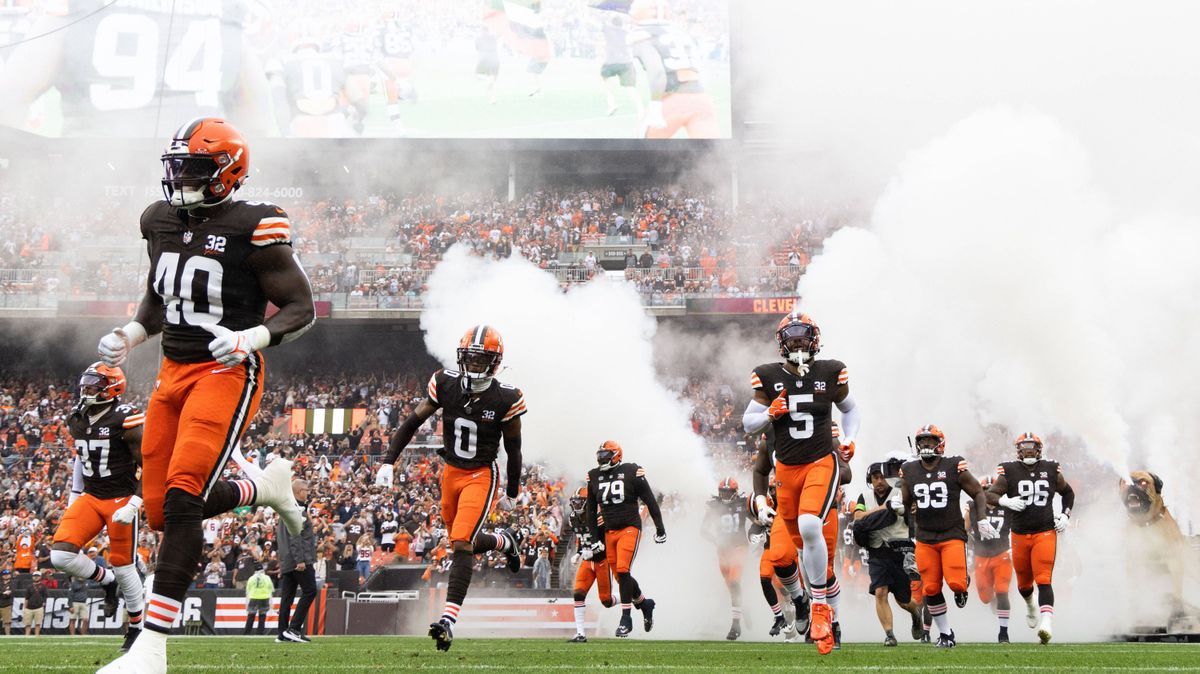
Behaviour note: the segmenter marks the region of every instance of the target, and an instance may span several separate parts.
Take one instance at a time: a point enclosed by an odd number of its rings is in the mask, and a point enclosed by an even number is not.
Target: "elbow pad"
[[[861,426],[861,409],[857,406],[852,394],[848,394],[846,398],[837,404],[837,406],[842,415],[841,420],[842,435],[841,440],[841,444],[848,444],[854,440]]]
[[[768,414],[768,407],[751,399],[743,415],[742,422],[746,432],[752,434],[762,431],[770,422],[770,418]]]

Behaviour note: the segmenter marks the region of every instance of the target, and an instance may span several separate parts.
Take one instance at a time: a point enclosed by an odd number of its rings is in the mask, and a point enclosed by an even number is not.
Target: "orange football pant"
[[[180,363],[164,358],[147,409],[142,443],[143,463],[142,486],[147,519],[152,529],[163,530],[163,501],[168,490],[176,488],[204,499],[216,483],[247,425],[257,413],[263,390],[265,359],[256,351],[238,366],[226,367],[212,360],[199,363]]]
[[[662,98],[663,116],[667,125],[662,128],[647,128],[646,137],[650,139],[670,139],[681,129],[686,129],[689,139],[704,138],[717,138],[719,131],[712,100],[707,93],[669,93]]]
[[[631,572],[632,564],[635,558],[640,541],[641,528],[630,526],[617,530],[610,530],[605,533],[606,556],[613,572],[618,574]]]
[[[1011,580],[1013,572],[1012,559],[1009,550],[993,557],[987,557],[975,556],[975,577],[978,595],[983,603],[989,604],[996,595],[1005,595],[1009,593]]]
[[[941,593],[943,581],[955,592],[964,592],[967,588],[967,570],[965,541],[955,539],[931,544],[917,541],[915,548],[916,560],[923,587],[923,594],[928,597]]]
[[[775,575],[775,568],[784,568],[796,563],[798,559],[797,547],[788,533],[782,518],[777,515],[772,523],[770,534],[770,545],[764,548],[760,561],[760,577],[769,577]]]
[[[1012,533],[1011,537],[1013,566],[1017,577],[1018,590],[1030,590],[1036,584],[1051,584],[1056,555],[1056,531],[1050,530],[1033,534],[1022,534]]]
[[[800,514],[812,514],[822,519],[826,527],[823,533],[831,550],[827,518],[833,505],[839,485],[839,479],[836,460],[832,453],[820,459],[809,464],[789,465],[777,462],[775,468],[777,487],[777,519],[783,519],[789,535],[796,547],[800,547],[802,541],[796,520]],[[836,522],[835,518],[833,533],[836,539]]]
[[[718,548],[718,558],[720,571],[727,585],[737,582],[740,578],[742,574],[743,566],[747,551],[747,546],[731,546],[733,547]]]
[[[581,562],[577,570],[574,588],[576,594],[586,595],[595,583],[601,604],[611,606],[613,602],[611,573],[607,559],[597,562],[590,560],[585,560]]]
[[[110,541],[109,552],[109,561],[112,566],[126,566],[133,563],[137,536],[137,519],[131,525],[112,521],[113,513],[128,502],[129,496],[112,499],[100,499],[84,492],[67,509],[54,536],[53,543],[65,542],[81,549],[107,526]]]
[[[441,506],[443,519],[452,543],[461,541],[472,543],[484,525],[490,512],[498,481],[497,472],[494,464],[482,468],[465,469],[446,464],[443,469]]]

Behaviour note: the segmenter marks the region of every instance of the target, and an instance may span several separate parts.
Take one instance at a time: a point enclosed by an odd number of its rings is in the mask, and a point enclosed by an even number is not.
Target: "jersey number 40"
[[[154,288],[165,302],[165,320],[174,325],[186,324],[196,326],[218,323],[223,316],[221,293],[223,274],[223,268],[217,260],[201,256],[189,257],[180,269],[180,254],[176,252],[164,252],[159,257],[155,271]],[[198,275],[202,275],[203,284],[197,285]]]

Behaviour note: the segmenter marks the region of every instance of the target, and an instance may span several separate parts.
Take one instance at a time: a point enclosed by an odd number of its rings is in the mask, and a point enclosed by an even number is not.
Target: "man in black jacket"
[[[315,574],[313,566],[316,560],[316,547],[312,524],[307,512],[308,484],[305,480],[295,480],[292,485],[293,493],[304,514],[303,528],[299,535],[290,535],[281,521],[277,528],[278,551],[280,567],[280,583],[281,593],[279,615],[279,634],[276,640],[303,643],[311,641],[304,633],[304,623],[310,607],[316,596]],[[298,585],[302,593],[294,613],[291,612],[291,605]]]

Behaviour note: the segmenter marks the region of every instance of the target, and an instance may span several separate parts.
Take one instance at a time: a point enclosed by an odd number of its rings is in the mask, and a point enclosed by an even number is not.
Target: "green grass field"
[[[587,644],[569,644],[557,639],[460,639],[448,653],[436,652],[429,639],[416,637],[319,637],[310,645],[278,644],[268,638],[194,637],[172,639],[170,650],[171,672],[325,672],[485,670],[542,671],[606,670],[615,671],[667,670],[678,671],[775,671],[802,667],[846,671],[904,672],[933,671],[1006,672],[1037,670],[1071,671],[1200,672],[1200,645],[1150,644],[1055,644],[1047,647],[1028,645],[963,644],[949,652],[918,644],[903,644],[893,650],[870,644],[850,644],[827,657],[819,657],[812,646],[775,643],[672,641],[597,639]],[[120,642],[117,637],[0,638],[0,672],[90,672],[114,657]]]

